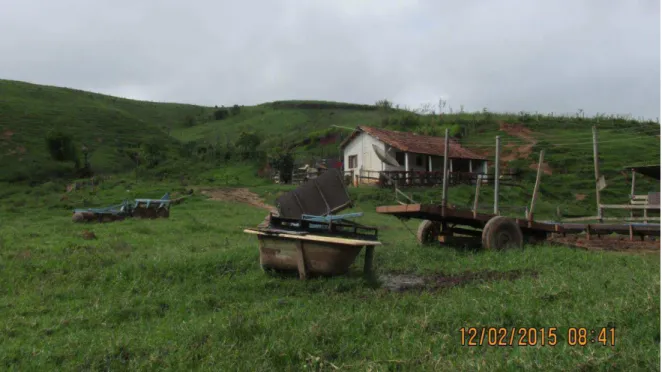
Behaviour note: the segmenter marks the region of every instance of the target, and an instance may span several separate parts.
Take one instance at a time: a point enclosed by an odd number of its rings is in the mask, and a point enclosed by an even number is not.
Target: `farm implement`
[[[134,199],[133,201],[125,200],[121,204],[100,208],[84,208],[74,209],[72,219],[73,222],[109,222],[123,220],[126,218],[147,218],[151,219],[158,218],[169,218],[171,201],[169,193],[166,193],[161,199]]]
[[[280,197],[277,202],[278,216],[270,213],[267,226],[243,230],[246,233],[257,235],[259,246],[261,267],[265,270],[288,271],[298,271],[301,280],[313,275],[338,275],[346,273],[361,251],[365,246],[364,273],[370,274],[372,270],[372,262],[374,247],[381,244],[378,240],[378,229],[351,221],[350,219],[361,217],[363,213],[353,213],[341,215],[334,214],[351,206],[352,202],[346,189],[340,172],[334,168],[325,172],[319,177],[308,181],[294,190]]]

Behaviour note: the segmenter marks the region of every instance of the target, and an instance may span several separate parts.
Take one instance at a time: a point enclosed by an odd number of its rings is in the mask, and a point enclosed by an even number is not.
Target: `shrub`
[[[47,149],[53,160],[60,161],[60,162],[69,161],[78,162],[78,158],[71,135],[68,134],[59,130],[53,130],[47,134],[46,141]]]
[[[214,119],[217,120],[222,120],[226,118],[230,115],[229,111],[225,108],[222,108],[215,111],[214,112]]]

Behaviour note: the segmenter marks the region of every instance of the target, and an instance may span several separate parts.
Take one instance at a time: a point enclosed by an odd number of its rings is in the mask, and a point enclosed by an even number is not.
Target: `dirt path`
[[[267,210],[267,211],[276,212],[276,208],[265,203],[260,197],[260,196],[252,192],[245,188],[237,188],[235,189],[208,189],[200,190],[200,194],[207,196],[212,200],[221,201],[227,201],[244,203],[253,206]]]
[[[511,136],[519,138],[527,142],[528,143],[513,149],[512,153],[502,157],[503,161],[507,162],[518,159],[527,159],[531,154],[533,147],[537,144],[537,140],[535,139],[531,130],[519,124],[511,124],[502,122],[499,129]],[[542,166],[544,174],[551,175],[552,171],[551,167],[545,162],[543,162]],[[537,163],[533,163],[528,167],[531,169],[537,170]],[[513,145],[514,144],[509,144],[504,147],[510,148],[515,146]]]

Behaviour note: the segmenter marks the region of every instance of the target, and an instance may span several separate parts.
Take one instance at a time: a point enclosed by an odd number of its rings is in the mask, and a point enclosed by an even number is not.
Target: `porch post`
[[[428,171],[431,172],[432,170],[432,156],[430,155],[428,155],[428,169],[429,167]]]
[[[473,173],[472,164],[472,159],[469,159],[469,173]]]
[[[407,152],[405,152],[405,184],[409,184],[409,173],[408,175],[409,169],[409,153]]]

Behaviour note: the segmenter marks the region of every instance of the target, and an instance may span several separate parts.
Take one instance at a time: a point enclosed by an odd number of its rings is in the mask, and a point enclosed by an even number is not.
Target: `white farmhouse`
[[[394,131],[360,125],[353,133],[340,144],[344,159],[343,163],[344,171],[360,176],[359,178],[373,179],[378,178],[380,173],[405,172],[416,171],[416,173],[427,172],[443,172],[443,160],[445,143],[444,138],[439,137],[418,135],[413,133]],[[487,162],[486,158],[460,146],[456,141],[450,139],[449,158],[449,173],[460,173],[487,174]],[[396,160],[399,166],[390,165],[381,160],[376,153],[373,145],[382,150]]]

